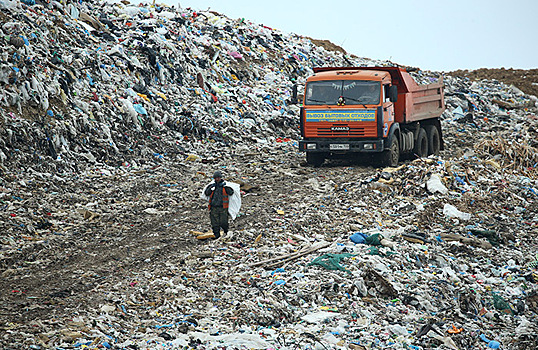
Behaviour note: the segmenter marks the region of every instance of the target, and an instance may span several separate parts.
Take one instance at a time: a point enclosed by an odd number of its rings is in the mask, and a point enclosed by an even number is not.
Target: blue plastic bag
[[[356,244],[365,244],[366,238],[369,236],[365,234],[360,232],[357,232],[350,236],[350,240]]]
[[[138,113],[143,115],[147,115],[147,112],[144,107],[140,104],[133,104],[133,106],[136,112],[138,112]]]

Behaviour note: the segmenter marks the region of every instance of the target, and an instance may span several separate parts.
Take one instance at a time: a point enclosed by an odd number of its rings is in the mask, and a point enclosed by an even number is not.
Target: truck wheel
[[[418,135],[413,151],[419,158],[426,157],[428,154],[428,141],[426,131],[422,128],[420,128],[418,134]]]
[[[427,135],[428,143],[428,155],[438,155],[440,150],[440,139],[439,132],[436,126],[434,125],[427,125],[426,124],[425,129]]]
[[[307,152],[306,154],[306,158],[307,164],[317,167],[322,165],[325,159],[325,157],[323,153],[311,152]]]
[[[398,138],[394,135],[391,142],[389,149],[382,152],[382,154],[381,165],[387,167],[396,167],[398,164],[400,154],[399,143]]]

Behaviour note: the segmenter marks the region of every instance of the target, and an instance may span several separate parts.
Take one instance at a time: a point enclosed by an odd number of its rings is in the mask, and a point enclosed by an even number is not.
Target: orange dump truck
[[[384,166],[397,166],[401,154],[413,153],[420,157],[438,153],[443,147],[442,133],[439,118],[445,109],[442,76],[436,83],[419,86],[405,69],[397,67],[325,67],[313,69],[315,74],[307,79],[300,119],[301,139],[299,143],[299,149],[306,152],[307,163],[317,166],[322,164],[327,157],[346,157],[352,154],[371,154]]]

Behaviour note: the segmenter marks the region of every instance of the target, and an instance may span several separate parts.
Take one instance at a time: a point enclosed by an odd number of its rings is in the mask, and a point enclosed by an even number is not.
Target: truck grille
[[[358,136],[362,137],[365,136],[365,128],[362,127],[358,128],[351,128],[350,126],[349,130],[334,130],[333,131],[331,127],[325,128],[319,127],[318,126],[317,131],[318,136],[330,137],[331,136],[337,137]]]
[[[306,126],[305,131],[305,137],[343,137],[341,138],[350,137],[377,137],[377,127],[375,123],[368,123],[371,125],[351,126],[346,126],[348,130],[345,128],[339,129],[339,125],[325,125],[321,126],[315,125],[310,125]]]

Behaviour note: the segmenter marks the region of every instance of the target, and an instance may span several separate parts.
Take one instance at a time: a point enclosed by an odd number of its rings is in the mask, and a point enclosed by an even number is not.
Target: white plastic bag
[[[226,185],[232,188],[234,192],[232,196],[229,197],[229,202],[228,213],[234,221],[241,207],[240,185],[236,183],[226,181]],[[209,201],[209,196],[205,196],[205,191],[206,187],[214,182],[211,182],[202,189],[200,197],[206,201]]]
[[[432,193],[438,192],[442,194],[446,194],[448,193],[448,189],[446,188],[442,182],[441,177],[439,174],[432,174],[430,178],[426,183],[427,190]]]
[[[443,210],[443,214],[448,217],[461,219],[464,220],[470,220],[471,218],[471,214],[459,211],[457,208],[447,203],[444,206]]]
[[[77,8],[77,7],[72,4],[69,4],[68,7],[69,12],[71,17],[74,19],[78,19],[80,15],[80,11]]]
[[[17,0],[0,0],[0,9],[13,9],[17,8],[18,2]]]

